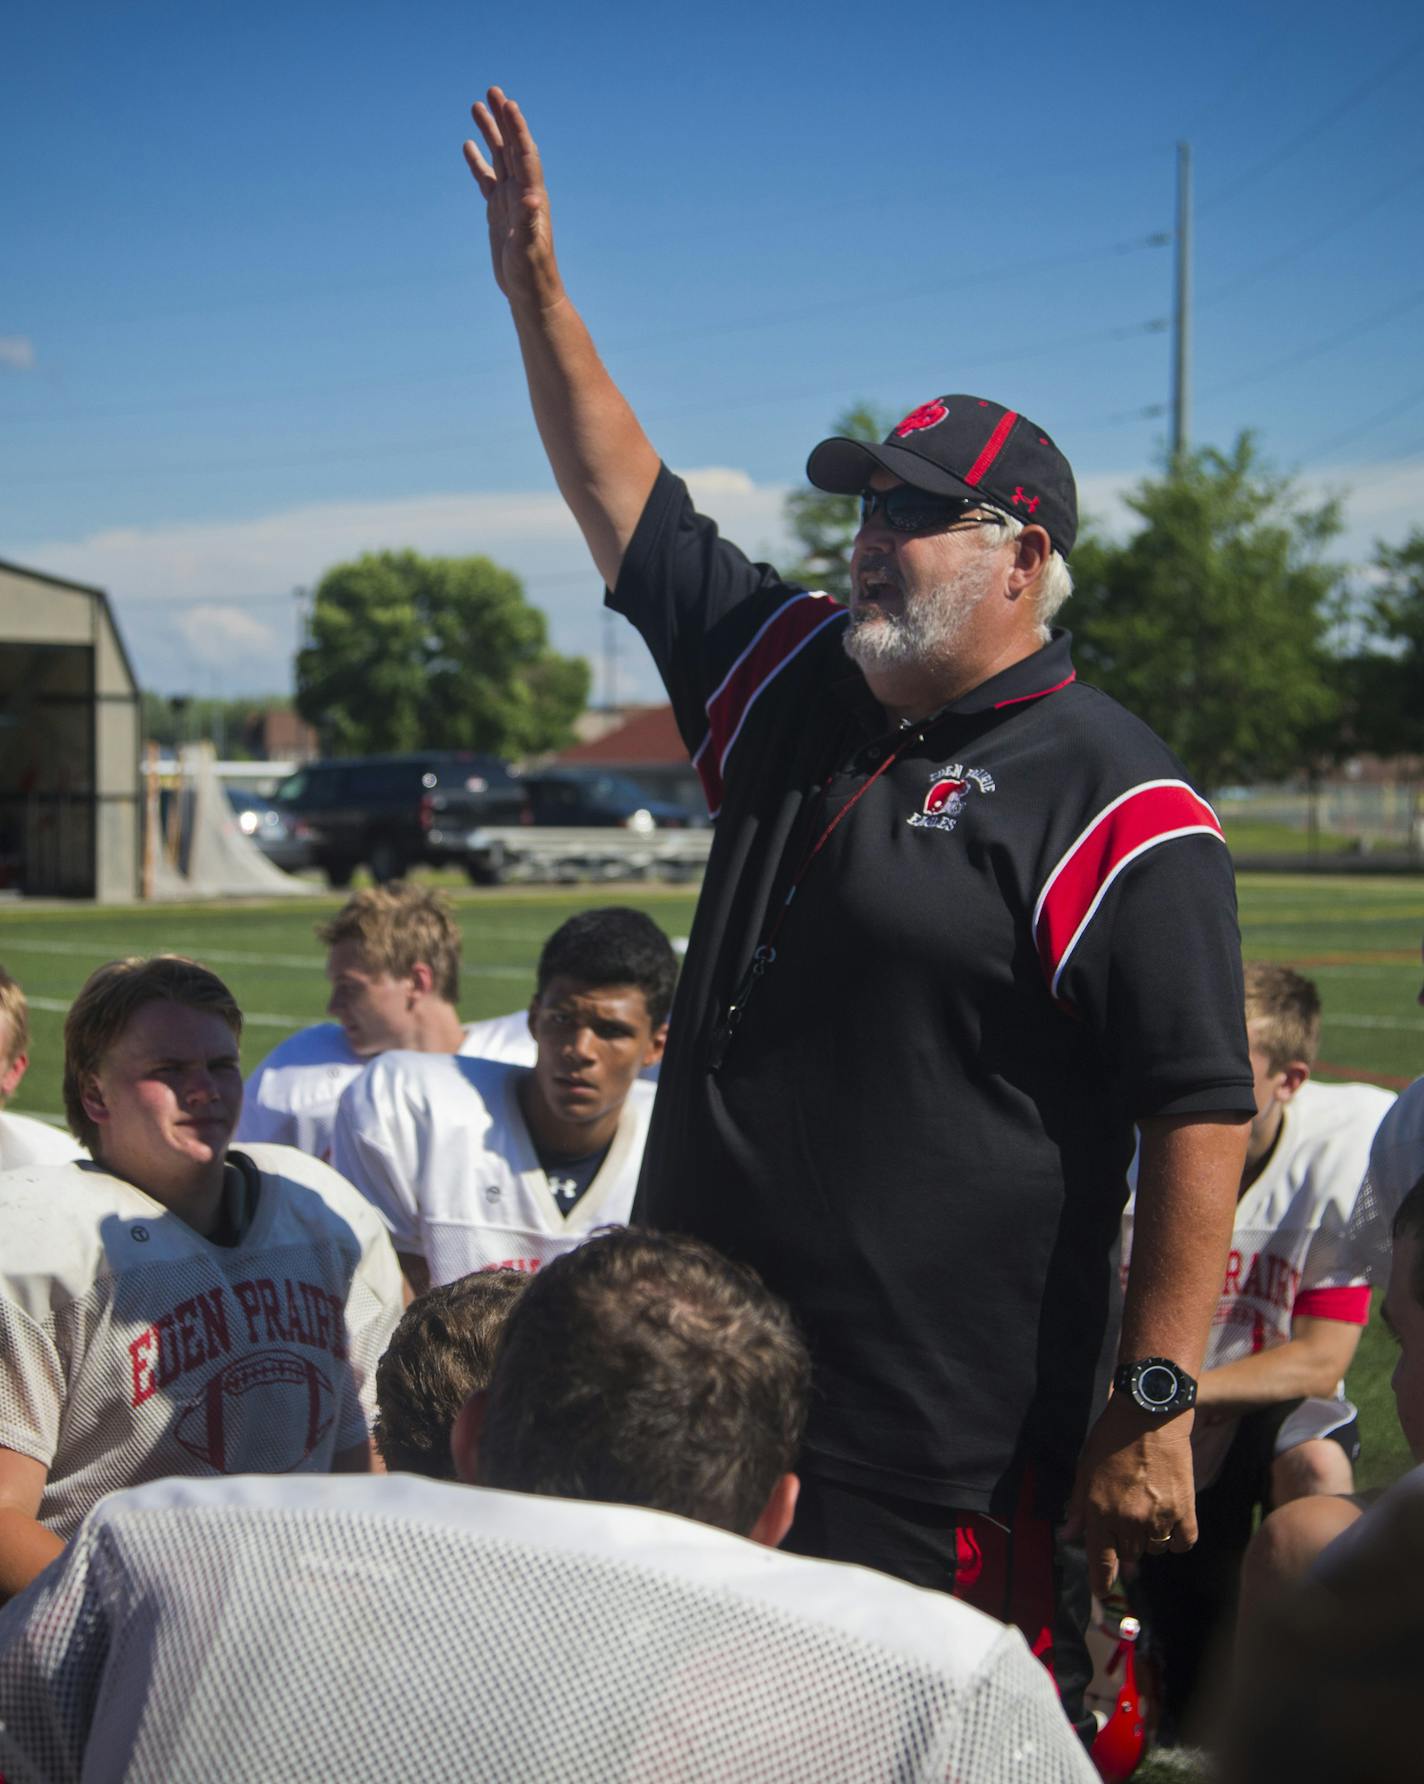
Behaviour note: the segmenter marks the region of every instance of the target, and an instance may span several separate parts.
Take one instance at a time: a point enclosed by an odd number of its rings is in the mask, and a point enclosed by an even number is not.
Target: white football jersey
[[[433,1286],[489,1267],[532,1270],[578,1244],[600,1225],[626,1223],[632,1206],[654,1094],[651,1086],[635,1083],[624,1105],[617,1132],[598,1173],[567,1216],[561,1212],[518,1105],[517,1087],[528,1071],[506,1063],[444,1055],[393,1052],[377,1058],[343,1096],[336,1126],[334,1157],[337,1169],[367,1195],[385,1220],[399,1251],[425,1257]]]
[[[467,1031],[471,1042],[463,1051],[473,1056],[526,1066],[533,1066],[537,1055],[537,1047],[530,1029],[527,1008],[501,1016],[470,1023]]]
[[[1276,1144],[1262,1171],[1238,1201],[1224,1281],[1203,1361],[1207,1370],[1288,1342],[1295,1316],[1330,1318],[1364,1326],[1369,1318],[1369,1262],[1351,1237],[1351,1223],[1376,1131],[1395,1100],[1392,1092],[1367,1084],[1328,1084],[1309,1079],[1286,1106]],[[1213,1478],[1236,1430],[1234,1422],[1196,1428],[1194,1443],[1199,1487]],[[1130,1200],[1123,1220],[1123,1267],[1130,1261],[1133,1204]]]
[[[67,1131],[40,1120],[14,1113],[0,1112],[0,1172],[32,1165],[64,1164],[88,1157],[88,1153]]]
[[[236,1143],[263,1142],[291,1146],[330,1163],[336,1110],[345,1090],[371,1061],[353,1052],[339,1023],[327,1022],[303,1029],[284,1040],[256,1068],[245,1085],[243,1112],[237,1129]],[[527,1029],[527,1012],[466,1026],[460,1054],[483,1054],[485,1045],[510,1046],[515,1025],[521,1025],[528,1040],[528,1054],[531,1064],[535,1047]]]
[[[1379,1126],[1370,1152],[1369,1173],[1371,1184],[1390,1222],[1407,1194],[1424,1175],[1424,1077],[1420,1077],[1402,1091]]]
[[[364,1442],[374,1416],[374,1371],[403,1308],[398,1266],[384,1228],[365,1201],[329,1168],[286,1147],[254,1146],[228,1156],[256,1182],[256,1205],[241,1244],[227,1247],[208,1240],[138,1188],[91,1164],[29,1168],[0,1175],[0,1446],[34,1458],[49,1470],[39,1520],[65,1540],[105,1492],[165,1476],[329,1469],[336,1452]]]
[[[1022,1636],[959,1601],[868,1570],[783,1554],[673,1514],[487,1490],[400,1476],[165,1482],[110,1497],[30,1591],[0,1611],[0,1769],[9,1780],[198,1784],[341,1779],[347,1784],[498,1779],[507,1784],[950,1784],[1093,1784],[1096,1774]]]

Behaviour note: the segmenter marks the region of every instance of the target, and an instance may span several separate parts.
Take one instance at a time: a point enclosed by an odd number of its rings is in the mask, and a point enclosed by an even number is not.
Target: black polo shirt
[[[1032,1462],[1047,1510],[1056,1509],[1103,1393],[1116,1297],[1115,1246],[1137,1116],[1253,1108],[1231,863],[1215,819],[1162,742],[1105,694],[1075,681],[1066,633],[909,731],[893,728],[842,649],[844,609],[788,585],[726,544],[665,469],[647,504],[609,603],[637,624],[655,657],[719,822],[662,1070],[635,1218],[699,1235],[755,1267],[793,1306],[813,1347],[817,1387],[803,1467],[811,1472],[968,1509],[1003,1509]],[[757,948],[775,947],[728,1038],[723,1022]]]

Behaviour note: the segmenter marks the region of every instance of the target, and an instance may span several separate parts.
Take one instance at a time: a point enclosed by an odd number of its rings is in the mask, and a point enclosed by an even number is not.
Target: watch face
[[[1136,1388],[1138,1397],[1152,1408],[1167,1407],[1179,1393],[1180,1383],[1175,1371],[1165,1365],[1153,1363],[1142,1369],[1137,1380]]]

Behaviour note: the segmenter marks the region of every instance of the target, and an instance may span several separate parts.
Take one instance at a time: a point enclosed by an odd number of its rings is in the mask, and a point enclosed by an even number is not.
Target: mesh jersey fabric
[[[89,1153],[66,1131],[30,1117],[0,1111],[0,1172],[27,1166],[60,1164],[86,1158]]]
[[[292,1146],[326,1162],[332,1157],[332,1131],[340,1098],[349,1084],[369,1065],[370,1058],[353,1053],[339,1024],[330,1021],[303,1029],[285,1039],[255,1069],[245,1084],[243,1110],[237,1129],[237,1143],[272,1143]],[[518,1021],[527,1029],[527,1016],[523,1012],[488,1023],[467,1024],[459,1052],[471,1055],[482,1054],[486,1045],[509,1046],[509,1030],[503,1026]]]
[[[1424,1174],[1424,1076],[1405,1087],[1379,1126],[1370,1151],[1368,1173],[1356,1205],[1351,1230],[1352,1242],[1369,1258],[1376,1281],[1382,1282],[1387,1275],[1393,1222],[1403,1199]]]
[[[529,1497],[395,1476],[162,1483],[113,1497],[95,1511],[63,1558],[0,1614],[0,1769],[9,1784],[126,1778],[134,1784],[207,1784],[207,1780],[507,1780],[511,1784],[692,1784],[861,1784],[865,1779],[1045,1784],[1096,1777],[1022,1637],[959,1603],[868,1571],[785,1556],[667,1513]]]
[[[374,1370],[402,1310],[399,1270],[383,1224],[356,1191],[325,1166],[287,1147],[254,1146],[228,1156],[251,1161],[258,1187],[252,1218],[239,1246],[215,1245],[134,1186],[88,1164],[6,1172],[0,1183],[0,1445],[43,1463],[49,1472],[38,1520],[67,1541],[97,1499],[114,1490],[165,1476],[328,1469],[337,1451],[363,1443],[374,1417]]]
[[[1204,1358],[1204,1369],[1213,1369],[1290,1341],[1294,1317],[1326,1317],[1363,1325],[1368,1320],[1371,1260],[1354,1238],[1355,1211],[1375,1134],[1395,1103],[1393,1093],[1368,1084],[1324,1084],[1309,1079],[1284,1108],[1278,1139],[1261,1173],[1238,1200],[1227,1267]],[[1193,1427],[1193,1449],[1198,1489],[1215,1478],[1238,1427],[1235,1419]],[[1130,1201],[1123,1217],[1122,1266],[1130,1263],[1134,1202]]]
[[[498,1061],[393,1051],[374,1061],[343,1096],[334,1133],[334,1164],[378,1209],[400,1251],[425,1257],[433,1286],[488,1267],[533,1270],[583,1241],[599,1226],[627,1222],[637,1182],[654,1093],[651,1085],[633,1084],[611,1145],[594,1179],[566,1216],[559,1208],[519,1107],[517,1091],[527,1069]]]

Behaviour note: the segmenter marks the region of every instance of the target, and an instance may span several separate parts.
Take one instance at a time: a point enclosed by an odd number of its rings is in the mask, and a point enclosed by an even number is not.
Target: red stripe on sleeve
[[[1160,843],[1181,835],[1206,833],[1222,838],[1220,825],[1210,806],[1182,781],[1147,782],[1118,797],[1080,833],[1048,878],[1034,914],[1034,936],[1042,968],[1055,997],[1059,980],[1070,955],[1112,882],[1137,856]]]
[[[844,616],[844,609],[823,594],[798,594],[776,609],[706,703],[709,729],[693,760],[713,815],[720,809],[723,795],[723,770],[728,754],[752,705],[772,680],[819,630]]]
[[[1361,1325],[1368,1324],[1370,1307],[1370,1289],[1368,1283],[1333,1287],[1326,1287],[1303,1290],[1296,1295],[1292,1308],[1292,1317],[1320,1318]]]
[[[964,478],[965,484],[975,487],[997,457],[1018,418],[1015,412],[1006,412],[996,426],[988,441]]]

